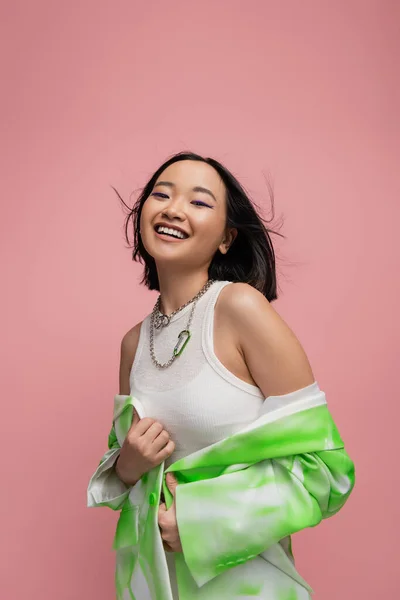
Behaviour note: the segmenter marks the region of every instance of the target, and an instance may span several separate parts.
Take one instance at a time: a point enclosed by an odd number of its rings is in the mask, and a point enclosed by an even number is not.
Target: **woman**
[[[121,507],[121,499],[129,503],[128,511],[123,510],[118,547],[117,598],[156,598],[207,599],[260,598],[273,600],[308,599],[312,590],[294,569],[289,534],[336,512],[348,497],[354,484],[353,464],[344,453],[339,435],[327,445],[325,433],[319,455],[285,451],[285,445],[292,444],[298,425],[282,437],[287,421],[272,432],[270,415],[276,410],[286,419],[301,414],[314,415],[325,404],[306,355],[296,336],[270,304],[277,298],[274,250],[268,232],[241,185],[218,161],[190,153],[178,153],[162,165],[150,179],[126,221],[126,233],[131,218],[134,226],[134,259],[145,261],[143,284],[160,292],[152,312],[123,337],[121,350],[119,403],[135,398],[133,418],[118,441],[114,430],[108,454],[89,484],[89,506]],[[145,540],[149,517],[136,517],[145,503],[142,491],[159,464],[167,471],[160,491],[157,520],[169,576],[164,581],[161,568],[143,583],[153,567],[140,558],[143,551],[127,555],[126,547],[140,542],[119,543],[135,526]],[[277,489],[288,490],[288,499],[275,499],[273,510],[287,511],[270,518],[266,531],[277,531],[268,542],[257,521]],[[308,474],[317,472],[325,487],[317,509],[314,504],[314,481],[308,482]],[[212,453],[216,448],[222,452],[216,466],[225,465],[216,478]],[[268,453],[277,439],[277,446],[282,449],[281,463]],[[262,488],[265,492],[257,515],[249,505],[257,503]],[[257,455],[253,453],[261,433],[267,435]],[[308,447],[314,434],[310,432],[297,448]],[[321,508],[326,499],[341,497],[338,503]],[[240,487],[241,509],[234,497]],[[333,467],[329,458],[341,452]],[[335,429],[324,412],[328,430]],[[234,544],[237,560],[228,555]],[[300,518],[306,505],[309,516]],[[229,481],[236,481],[230,491],[227,486]],[[200,457],[203,464],[192,462]]]

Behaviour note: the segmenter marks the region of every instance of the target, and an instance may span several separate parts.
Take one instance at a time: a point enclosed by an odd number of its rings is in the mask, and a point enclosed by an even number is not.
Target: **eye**
[[[197,206],[205,206],[209,208],[213,208],[211,206],[201,201],[198,201],[196,200],[191,203],[194,204]]]
[[[162,193],[156,192],[151,194],[153,195],[151,196],[156,196],[164,198],[168,198],[168,195]]]

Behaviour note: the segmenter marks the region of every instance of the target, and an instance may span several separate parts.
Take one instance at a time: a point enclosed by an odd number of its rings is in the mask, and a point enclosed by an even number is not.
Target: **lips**
[[[159,238],[164,241],[173,242],[182,242],[186,240],[188,238],[180,238],[176,237],[163,233],[159,233],[156,231],[155,230],[155,235]]]
[[[169,234],[162,232],[157,232],[156,228],[161,226],[158,223],[154,228],[155,234],[158,238],[164,241],[173,242],[180,242],[185,241],[189,236],[185,233],[187,232],[183,232],[181,228],[171,227],[168,228],[172,229],[176,229],[177,231],[181,231],[183,235],[187,236],[185,237],[179,237]]]
[[[154,229],[156,232],[157,233],[156,229],[161,226],[167,228],[174,229],[183,233],[186,239],[189,235],[185,230],[178,226],[170,224],[163,222],[159,222],[155,224]]]

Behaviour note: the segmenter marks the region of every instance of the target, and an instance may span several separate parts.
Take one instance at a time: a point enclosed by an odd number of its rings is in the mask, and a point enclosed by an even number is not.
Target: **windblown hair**
[[[226,228],[237,228],[237,236],[226,254],[222,254],[218,248],[209,265],[208,276],[212,279],[247,283],[257,289],[271,302],[277,299],[276,259],[270,233],[285,237],[280,233],[269,228],[263,222],[270,223],[274,217],[269,220],[263,219],[257,212],[254,205],[242,186],[229,170],[214,158],[206,158],[191,152],[179,152],[162,164],[144,187],[132,208],[127,205],[115,188],[113,188],[120,200],[128,211],[124,224],[125,236],[128,246],[133,249],[132,259],[145,265],[142,281],[150,290],[160,290],[155,260],[148,253],[143,244],[139,230],[141,214],[144,203],[151,193],[159,176],[169,165],[182,160],[200,161],[209,164],[218,172],[226,188],[227,221]],[[128,233],[130,224],[132,220],[134,239],[131,245]],[[268,183],[272,206],[272,215],[274,198],[271,186]]]

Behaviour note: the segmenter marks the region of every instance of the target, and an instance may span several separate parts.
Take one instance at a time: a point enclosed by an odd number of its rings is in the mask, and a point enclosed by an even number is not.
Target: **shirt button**
[[[152,492],[149,497],[149,504],[153,506],[154,505],[156,504],[156,494],[153,492]]]

